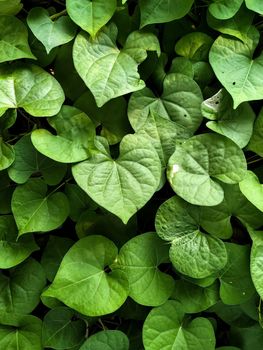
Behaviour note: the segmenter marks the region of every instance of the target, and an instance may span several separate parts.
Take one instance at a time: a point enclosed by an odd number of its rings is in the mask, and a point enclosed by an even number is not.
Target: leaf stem
[[[263,160],[263,158],[259,158],[259,159],[252,160],[247,162],[248,165],[258,162]]]
[[[66,14],[67,12],[67,10],[65,9],[63,10],[62,11],[55,14],[49,17],[51,20],[54,20]]]

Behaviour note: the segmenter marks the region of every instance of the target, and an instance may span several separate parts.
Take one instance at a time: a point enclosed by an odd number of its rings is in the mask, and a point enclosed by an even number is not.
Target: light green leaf
[[[46,283],[45,273],[40,264],[36,260],[30,259],[16,267],[9,270],[9,275],[8,277],[3,274],[0,274],[0,308],[1,312],[5,312],[25,314],[30,313],[33,311],[40,301],[40,295]]]
[[[3,141],[3,139],[0,135],[0,170],[3,170],[9,168],[14,161],[15,159],[15,153],[13,147],[7,143]],[[0,93],[1,95],[1,91]]]
[[[27,112],[33,116],[41,117],[54,115],[58,113],[64,100],[64,94],[61,87],[54,77],[39,67],[34,65],[16,63],[12,65],[1,65],[0,70],[0,109],[4,111],[10,108],[17,108],[22,107]]]
[[[171,247],[169,253],[171,262],[177,270],[181,273],[194,278],[205,278],[221,270],[226,265],[227,259],[227,253],[223,242],[219,239],[203,233],[199,227],[199,211],[198,207],[192,206],[175,195],[162,204],[158,209],[155,220],[156,233],[163,239],[171,243]]]
[[[254,152],[260,156],[263,157],[263,108],[262,108],[259,113],[254,125],[253,132],[252,136],[248,145],[248,149]]]
[[[246,161],[243,153],[239,147],[232,141],[225,137],[220,135],[206,133],[208,134],[200,134],[189,139],[179,146],[169,160],[167,173],[168,179],[174,191],[181,197],[192,204],[208,206],[216,205],[222,202],[224,196],[222,187],[216,180],[231,184],[239,183],[246,176]]]
[[[110,313],[118,309],[124,302],[128,295],[128,282],[125,275],[121,270],[112,268],[108,273],[108,269],[117,257],[117,248],[112,241],[102,236],[90,236],[77,241],[64,257],[56,276],[52,284],[43,294],[45,296],[50,296],[58,299],[68,306],[87,316],[98,316]]]
[[[72,20],[79,26],[90,34],[94,38],[98,31],[110,20],[114,13],[117,7],[117,3],[116,0],[107,0],[106,2],[103,0],[66,0],[66,5],[67,11]]]
[[[67,43],[73,39],[76,33],[77,29],[76,25],[74,24],[68,16],[63,16],[54,21],[50,18],[47,10],[43,8],[39,7],[33,7],[29,12],[27,19],[27,23],[36,38],[45,46],[47,53],[49,53],[53,48]]]
[[[116,266],[122,270],[126,275],[130,285],[129,296],[138,303],[147,306],[157,306],[163,304],[170,296],[174,286],[174,282],[172,277],[160,271],[158,267],[160,264],[169,262],[169,247],[153,233],[146,233],[129,240],[121,249],[117,259]]]
[[[251,171],[247,171],[247,173],[245,179],[239,183],[239,186],[241,191],[246,198],[257,208],[261,211],[263,212],[263,187],[260,183],[256,175]]]
[[[211,46],[213,42],[213,39],[208,35],[204,33],[200,32],[193,32],[182,36],[175,46],[175,52],[179,55],[189,59],[194,62],[205,61],[209,60],[208,59],[208,54]]]
[[[23,6],[20,2],[20,0],[0,0],[0,15],[15,15],[21,10]]]
[[[203,116],[213,121],[206,122],[206,126],[212,130],[229,138],[237,144],[241,148],[245,147],[249,141],[251,137],[253,129],[253,125],[255,117],[255,113],[248,103],[244,103],[240,105],[234,110],[233,105],[232,98],[225,89],[220,89],[217,93],[208,99],[203,102],[201,106]]]
[[[22,184],[28,181],[31,175],[41,174],[48,185],[57,185],[61,181],[65,174],[67,169],[66,165],[59,163],[55,162],[36,151],[31,141],[30,135],[25,135],[16,143],[14,147],[15,155],[15,160],[12,164],[8,169],[8,174],[11,179],[18,184]]]
[[[165,76],[163,87],[163,94],[157,98],[149,88],[145,88],[138,92],[133,93],[129,101],[128,110],[129,121],[136,132],[143,127],[148,122],[149,114],[150,110],[163,118],[175,122],[177,125],[179,138],[187,138],[194,133],[201,124],[202,118],[200,106],[203,100],[202,93],[199,87],[195,81],[189,77],[185,75],[177,73],[173,73]]]
[[[89,337],[83,345],[81,346],[80,350],[101,350],[99,349],[107,350],[111,350],[115,349],[122,350],[128,350],[129,348],[129,340],[127,336],[122,332],[118,330],[106,330],[97,333]]]
[[[57,135],[54,135],[49,131],[45,129],[38,129],[33,131],[31,135],[31,139],[34,146],[39,152],[52,159],[58,162],[67,163],[78,162],[87,159],[90,155],[91,150],[94,146],[95,129],[94,125],[88,116],[77,108],[70,106],[66,106],[64,105],[56,116],[48,119],[49,124],[56,130]]]
[[[183,74],[193,79],[194,78],[194,74],[193,65],[191,61],[187,58],[183,57],[177,57],[173,59],[169,72],[169,74],[174,73],[178,73]]]
[[[0,349],[30,350],[42,350],[42,342],[41,338],[42,324],[41,320],[35,316],[1,312],[0,317]]]
[[[26,28],[24,24],[20,20],[13,16],[0,16],[0,30],[1,34],[0,49],[1,54],[0,55],[0,63],[14,60],[18,59],[25,58],[35,59],[35,57],[32,53],[28,44],[28,33]],[[1,7],[2,5],[0,0],[0,15],[2,9]]]
[[[263,3],[259,0],[245,0],[245,1],[247,8],[262,15],[263,15]]]
[[[251,48],[251,44],[246,44],[235,38],[219,36],[215,41],[211,48],[209,57],[210,63],[218,79],[231,95],[234,102],[234,109],[236,109],[242,102],[254,100],[258,100],[263,98],[263,88],[261,82],[261,73],[263,73],[263,54],[253,59],[253,55],[255,47]]]
[[[135,91],[142,89],[145,85],[138,73],[138,66],[147,56],[147,51],[153,51],[160,52],[158,39],[151,33],[137,32],[132,32],[129,36],[123,49],[119,49],[116,44],[117,34],[118,30],[115,24],[111,23],[108,27],[104,27],[93,40],[86,33],[82,32],[76,37],[73,49],[73,58],[76,69],[80,76],[91,91],[95,98],[98,107],[100,107],[113,98]]]
[[[52,193],[47,194],[47,186],[41,179],[32,179],[23,185],[17,186],[13,194],[12,201],[12,210],[19,232],[19,236],[29,232],[45,232],[53,230],[61,225],[67,218],[69,211],[69,206],[67,198],[64,193],[60,192]]]
[[[171,298],[179,301],[182,305],[184,312],[189,313],[198,313],[204,311],[213,305],[216,304],[219,299],[218,285],[219,284],[215,283],[210,286],[205,288],[195,285],[184,280],[175,280],[175,287]]]
[[[220,281],[220,297],[224,304],[234,305],[241,304],[250,299],[254,295],[255,291],[251,278],[249,265],[250,261],[250,247],[248,246],[240,245],[232,243],[226,243],[226,247],[228,255],[228,261],[222,272],[221,272],[219,277]]]
[[[249,233],[251,237],[253,242],[252,245],[250,259],[250,265],[251,277],[258,294],[259,294],[261,299],[263,298],[263,231],[256,231],[249,228]]]
[[[166,0],[141,0],[139,1],[141,16],[141,28],[148,24],[169,22],[183,17],[189,12],[194,1],[195,0],[172,0],[174,1]]]
[[[54,236],[50,235],[48,242],[43,252],[41,259],[41,264],[43,268],[45,271],[47,279],[52,282],[56,274],[62,260],[64,256],[70,248],[73,245],[74,241],[68,238],[64,237]]]
[[[6,269],[10,268],[19,264],[23,261],[34,251],[38,250],[39,248],[35,242],[33,236],[28,235],[17,240],[17,230],[13,216],[9,215],[2,215],[0,218],[0,269]]]
[[[122,140],[120,146],[120,155],[116,160],[111,157],[109,153],[108,146],[105,142],[97,145],[100,152],[94,155],[86,161],[73,166],[72,171],[74,177],[77,183],[95,202],[120,218],[125,223],[141,208],[143,207],[152,196],[159,186],[161,173],[161,164],[157,153],[148,139],[143,136],[134,134],[135,135],[126,135]]]
[[[243,2],[243,0],[234,0],[230,1],[226,0],[212,0],[211,4],[209,6],[209,11],[212,15],[218,19],[223,20],[228,19],[234,16],[241,6]]]
[[[57,307],[49,311],[45,316],[43,320],[42,336],[43,342],[43,346],[46,348],[50,348],[59,350],[64,349],[71,349],[77,346],[81,345],[85,338],[86,329],[86,325],[84,321],[80,319],[74,320],[75,315],[74,311],[66,307],[62,306],[61,307]]]
[[[163,305],[151,310],[146,319],[143,326],[143,341],[145,350],[151,350],[168,349],[175,350],[179,349],[196,350],[215,350],[215,337],[213,327],[208,319],[200,317],[190,320],[186,318],[184,312],[182,304],[176,301],[168,301]]]

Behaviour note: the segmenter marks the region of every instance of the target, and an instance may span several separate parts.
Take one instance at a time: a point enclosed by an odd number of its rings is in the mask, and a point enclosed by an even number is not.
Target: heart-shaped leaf
[[[160,55],[160,49],[158,40],[152,33],[136,32],[132,32],[127,39],[124,48],[120,50],[117,46],[116,41],[118,32],[116,24],[112,23],[108,26],[103,28],[94,39],[93,39],[83,32],[77,35],[73,49],[73,58],[75,67],[80,76],[91,91],[95,98],[98,107],[100,107],[113,98],[135,91],[142,89],[145,85],[138,73],[138,65],[147,58],[147,51],[155,51]]]
[[[20,20],[13,16],[0,16],[0,30],[1,34],[0,49],[0,63],[14,60],[18,59],[25,58],[35,59],[35,57],[32,53],[28,44],[28,33],[26,28],[24,24]],[[3,6],[0,2],[0,7]]]
[[[67,0],[66,3],[67,11],[72,20],[79,26],[90,34],[94,38],[98,31],[110,20],[114,13],[117,7],[117,3],[116,0],[107,0],[106,2],[103,0]]]
[[[258,100],[263,98],[263,87],[261,81],[261,71],[263,74],[263,54],[262,54],[256,58],[253,58],[255,47],[254,47],[237,39],[223,36],[219,36],[215,41],[210,50],[209,59],[211,65],[217,77],[222,84],[231,95],[234,102],[234,110],[244,101]]]
[[[8,143],[4,142],[1,136],[0,137],[0,170],[3,170],[9,168],[12,163],[13,163],[15,159],[15,155],[14,148],[10,145]]]
[[[47,195],[47,186],[42,179],[32,179],[23,185],[17,186],[13,194],[12,201],[12,209],[19,232],[19,236],[29,232],[44,232],[52,230],[60,226],[67,218],[69,211],[69,206],[67,198],[63,192],[52,192]]]
[[[115,349],[122,350],[128,350],[129,348],[129,340],[127,336],[122,332],[118,330],[106,330],[97,333],[89,337],[86,341],[81,347],[80,350],[96,350],[100,349],[107,350],[111,350]]]
[[[64,93],[61,87],[54,77],[39,67],[34,65],[16,63],[12,65],[1,65],[0,72],[0,112],[3,112],[10,108],[17,108],[22,107],[27,112],[33,116],[39,117],[52,116],[58,113],[64,101]]]
[[[243,2],[243,0],[234,0],[230,1],[226,0],[212,0],[209,6],[209,11],[212,15],[218,19],[223,20],[225,20],[234,16],[241,6]]]
[[[45,46],[47,53],[49,53],[53,48],[66,43],[72,40],[76,34],[77,28],[75,24],[71,20],[68,16],[63,16],[54,21],[50,19],[48,11],[43,8],[39,7],[33,7],[30,11],[27,17],[27,23],[29,27],[37,39]]]
[[[212,206],[221,203],[224,196],[222,187],[216,180],[231,184],[240,182],[246,176],[246,161],[243,153],[239,147],[232,141],[225,137],[220,135],[206,133],[208,134],[200,134],[189,139],[179,146],[169,160],[167,173],[168,179],[174,191],[181,197],[190,203],[198,205]]]
[[[120,147],[120,156],[115,160],[111,157],[105,140],[99,145],[99,151],[86,161],[73,166],[72,171],[74,177],[78,185],[97,203],[112,213],[116,215],[126,224],[131,216],[144,206],[158,188],[160,182],[161,170],[161,164],[157,153],[148,139],[143,136],[134,134],[135,135],[126,135],[122,140]]]
[[[215,350],[215,337],[213,327],[209,320],[201,317],[196,318],[192,320],[187,319],[184,312],[183,307],[179,302],[170,300],[163,305],[151,310],[146,319],[143,326],[143,343],[146,350],[169,349],[174,350],[178,349],[197,350]]]
[[[250,228],[248,228],[250,236],[251,236],[253,242],[251,251],[250,260],[250,265],[251,277],[258,294],[259,294],[262,299],[263,297],[263,231],[257,231],[253,230]]]
[[[117,256],[117,248],[114,243],[105,237],[101,236],[90,236],[77,241],[64,257],[54,280],[50,287],[42,294],[45,296],[55,297],[68,306],[87,316],[97,316],[107,314],[116,310],[123,304],[127,297],[129,286],[125,275],[121,270],[112,268],[109,273],[108,270]]]
[[[194,0],[173,0],[172,2],[168,2],[165,0],[154,0],[150,1],[146,0],[140,0],[139,5],[140,5],[141,19],[141,27],[147,26],[147,24],[168,22],[184,17],[190,10]]]
[[[15,266],[19,264],[23,261],[34,251],[38,250],[39,248],[35,242],[33,236],[28,235],[20,238],[21,239],[17,240],[17,230],[14,219],[11,215],[2,215],[0,218],[0,269],[7,269]]]
[[[163,242],[153,233],[146,233],[129,240],[121,249],[117,259],[116,266],[122,270],[126,275],[130,285],[129,296],[138,303],[147,306],[157,306],[163,304],[170,296],[174,286],[174,282],[172,277],[160,271],[158,267],[161,263],[165,263],[169,261],[169,247]]]
[[[57,131],[57,136],[54,135],[46,129],[39,129],[32,132],[31,139],[34,146],[39,152],[52,159],[58,162],[66,163],[77,162],[87,159],[94,145],[95,129],[94,125],[87,115],[75,107],[64,105],[56,116],[48,119],[49,124]]]
[[[171,243],[171,247],[169,253],[171,262],[179,272],[194,278],[205,278],[221,270],[226,265],[227,259],[227,253],[223,242],[219,239],[203,233],[199,228],[199,211],[198,207],[192,206],[175,195],[162,204],[158,209],[155,220],[156,233],[163,239]]]
[[[260,183],[256,175],[251,171],[247,171],[246,178],[245,176],[244,180],[239,183],[240,189],[244,196],[256,207],[261,211],[263,211],[263,187]]]
[[[176,44],[175,47],[175,52],[179,55],[189,59],[193,62],[206,61],[208,60],[208,56],[209,50],[213,42],[213,39],[208,35],[204,33],[200,32],[195,32],[184,35]]]

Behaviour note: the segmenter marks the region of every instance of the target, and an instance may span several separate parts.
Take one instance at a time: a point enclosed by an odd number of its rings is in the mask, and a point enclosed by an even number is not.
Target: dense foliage
[[[45,348],[59,350],[214,350],[263,350],[263,328],[261,299],[263,295],[263,125],[263,45],[263,0],[24,0],[0,0],[0,237],[0,350],[40,350]]]

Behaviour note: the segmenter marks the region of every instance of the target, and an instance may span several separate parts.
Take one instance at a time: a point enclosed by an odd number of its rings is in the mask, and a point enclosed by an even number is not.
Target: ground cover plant
[[[263,284],[263,72],[263,4],[262,0],[38,0],[0,0],[0,260],[0,350],[171,350],[263,350],[262,312]]]

